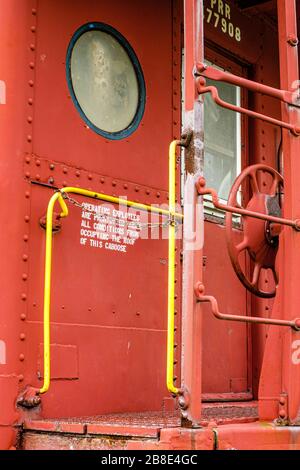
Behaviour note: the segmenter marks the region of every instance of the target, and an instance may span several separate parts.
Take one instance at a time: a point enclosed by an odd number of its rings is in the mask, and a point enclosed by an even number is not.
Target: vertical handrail
[[[176,193],[176,149],[182,142],[175,140],[170,144],[169,151],[169,209],[170,217],[168,247],[168,317],[167,350],[167,387],[169,391],[174,394],[179,394],[179,389],[174,386],[174,339],[175,295],[175,248],[176,228],[174,214],[175,216]]]
[[[51,198],[49,202],[47,212],[46,235],[45,270],[44,293],[44,317],[43,322],[44,346],[44,382],[42,387],[39,391],[40,395],[44,393],[50,388],[51,367],[50,354],[50,317],[51,283],[52,253],[52,225],[54,205],[58,201],[62,210],[60,217],[68,217],[68,208],[60,192],[56,192]]]

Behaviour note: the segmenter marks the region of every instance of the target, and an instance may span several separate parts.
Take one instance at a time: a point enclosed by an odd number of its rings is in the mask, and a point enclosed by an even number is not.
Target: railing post
[[[182,387],[185,394],[178,400],[182,410],[183,424],[190,426],[198,425],[201,418],[201,383],[202,379],[201,368],[202,329],[201,310],[201,304],[197,303],[194,291],[194,284],[202,278],[203,216],[202,218],[203,208],[200,204],[200,199],[197,193],[195,183],[202,174],[203,164],[203,105],[199,99],[193,74],[196,64],[203,61],[203,0],[185,0],[185,23],[184,27],[185,33],[185,63],[184,132],[193,132],[193,137],[189,146],[185,153],[184,214],[185,219],[184,226],[183,281],[182,328],[182,348],[181,371]]]

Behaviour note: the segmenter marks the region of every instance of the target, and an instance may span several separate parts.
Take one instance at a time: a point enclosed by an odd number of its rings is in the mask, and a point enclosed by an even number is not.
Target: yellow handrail
[[[176,230],[174,217],[175,215],[176,193],[176,147],[182,143],[175,139],[170,145],[169,150],[169,213],[171,214],[171,218],[169,226],[168,260],[168,316],[167,339],[167,387],[169,391],[174,394],[178,394],[180,390],[174,386],[174,326],[175,304],[175,244]]]
[[[183,215],[175,212],[175,197],[174,204],[169,203],[169,207],[172,207],[172,212],[166,210],[132,201],[76,187],[66,187],[55,193],[51,198],[48,204],[46,228],[46,242],[44,294],[44,382],[42,387],[38,392],[42,394],[48,391],[50,384],[50,316],[51,292],[51,278],[52,256],[52,225],[54,205],[58,201],[62,210],[60,216],[65,218],[68,214],[68,209],[63,196],[64,194],[73,193],[114,203],[118,203],[125,206],[152,212],[170,217],[170,225],[174,228],[173,245],[175,242],[175,228],[174,219],[183,219]],[[171,264],[175,270],[174,257]],[[174,326],[173,329],[173,338],[172,343],[174,346]],[[174,180],[174,192],[175,190],[175,178]],[[173,317],[174,315],[174,303],[173,305]],[[168,345],[169,343],[169,333],[168,335]],[[175,246],[173,250],[175,254]],[[174,316],[173,318],[173,326],[174,324]],[[171,146],[175,143],[172,142]]]

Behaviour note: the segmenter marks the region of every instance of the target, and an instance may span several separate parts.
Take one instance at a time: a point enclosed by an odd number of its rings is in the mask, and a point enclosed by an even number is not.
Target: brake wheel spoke
[[[260,279],[260,274],[262,267],[259,263],[255,263],[252,277],[251,284],[253,286],[257,288],[258,287],[259,277]]]

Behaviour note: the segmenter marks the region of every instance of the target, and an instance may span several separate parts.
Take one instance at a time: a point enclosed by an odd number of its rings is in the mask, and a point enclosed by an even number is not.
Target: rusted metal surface
[[[21,440],[21,448],[26,450],[49,449],[64,449],[141,450],[234,450],[300,450],[300,432],[298,427],[278,427],[272,423],[263,423],[253,422],[257,417],[255,407],[240,403],[239,408],[235,408],[235,404],[225,406],[219,406],[219,424],[215,420],[213,411],[207,411],[208,427],[200,429],[185,429],[178,427],[161,427],[159,435],[147,436],[146,431],[144,435],[126,434],[126,428],[122,429],[125,434],[111,435],[106,432],[112,429],[103,427],[103,432],[96,435],[90,434],[78,423],[76,428],[75,420],[69,427],[67,423],[54,427],[49,421],[46,427],[33,422],[27,424]],[[243,408],[244,422],[239,422],[239,412]],[[226,423],[228,416],[237,423]]]
[[[298,427],[278,427],[271,423],[261,423],[254,423],[246,425],[226,425],[215,429],[217,436],[217,450],[275,450],[300,450],[300,432]]]

